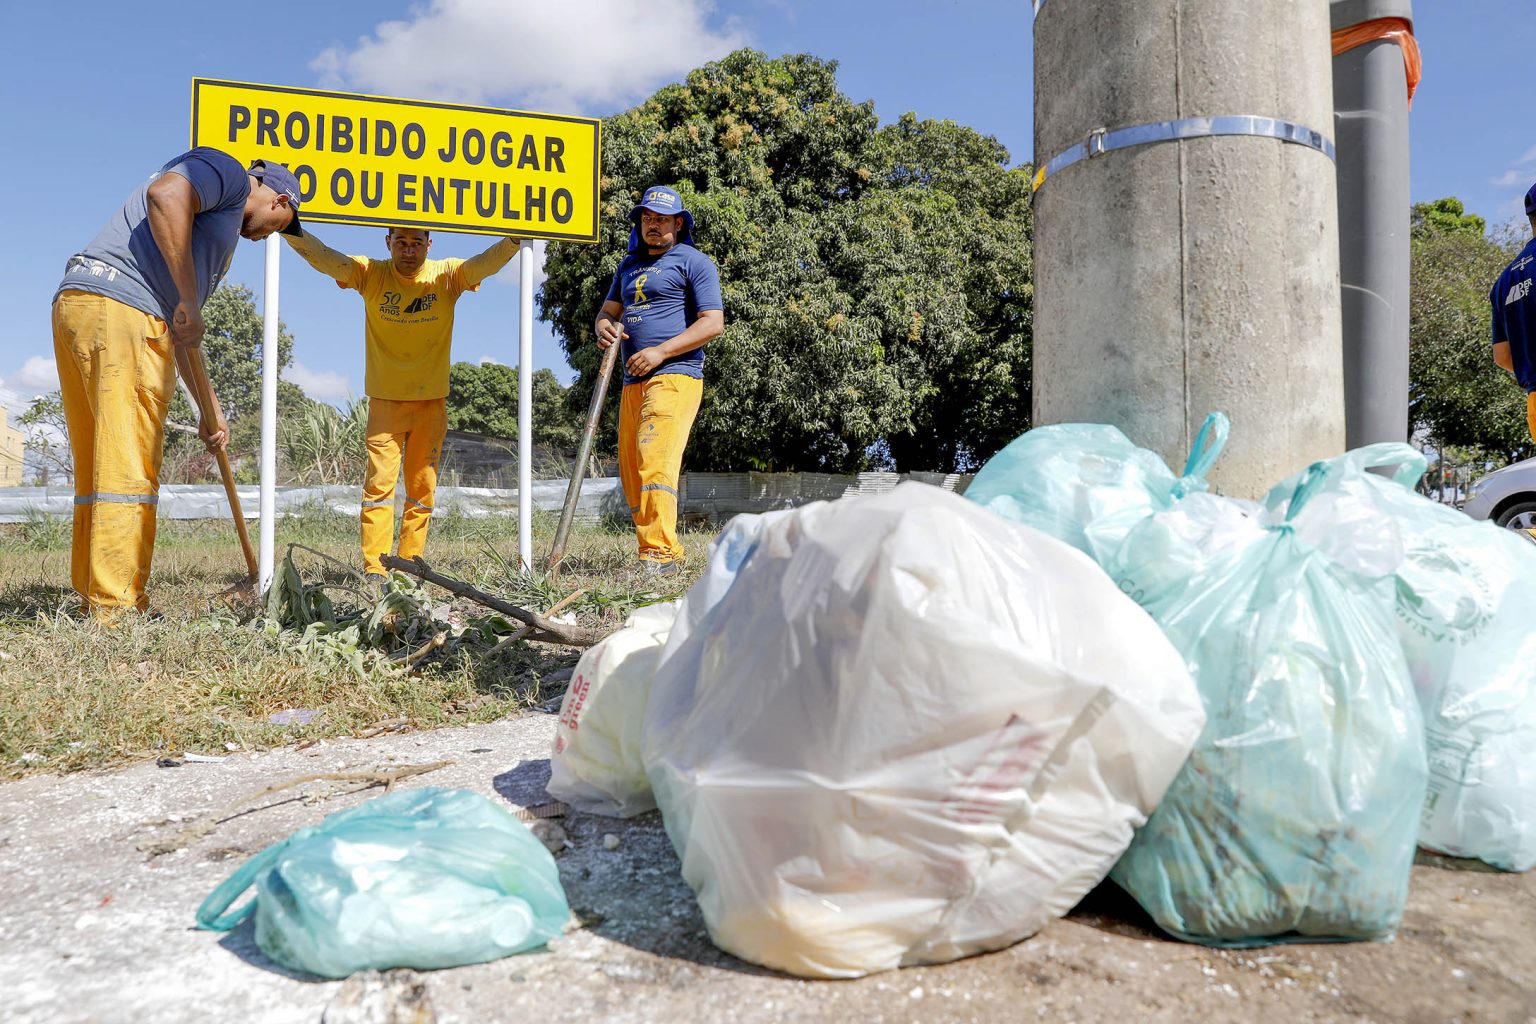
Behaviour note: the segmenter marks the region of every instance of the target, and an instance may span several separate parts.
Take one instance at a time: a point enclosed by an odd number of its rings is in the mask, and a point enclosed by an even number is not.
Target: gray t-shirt
[[[147,215],[147,190],[163,173],[178,173],[192,184],[200,200],[200,212],[194,217],[190,250],[197,281],[199,306],[205,303],[229,267],[240,236],[244,205],[251,189],[247,172],[236,159],[210,147],[198,147],[173,159],[135,191],[86,248],[70,258],[57,293],[72,289],[104,295],[169,322],[180,297],[176,285],[153,237]]]

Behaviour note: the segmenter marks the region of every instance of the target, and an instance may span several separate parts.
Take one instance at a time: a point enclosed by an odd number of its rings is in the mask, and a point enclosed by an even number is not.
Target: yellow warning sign
[[[300,184],[303,220],[388,227],[399,226],[586,242],[598,240],[600,123],[597,119],[194,78],[192,96],[192,144],[221,149],[247,164],[256,159],[287,165]]]

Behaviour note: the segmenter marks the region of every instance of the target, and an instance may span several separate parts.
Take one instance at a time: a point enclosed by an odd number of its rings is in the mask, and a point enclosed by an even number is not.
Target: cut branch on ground
[[[465,582],[436,572],[419,556],[409,560],[386,554],[380,561],[387,568],[407,573],[439,587],[455,595],[475,602],[532,627],[526,638],[545,642],[578,647],[591,647],[602,639],[602,635],[591,630],[558,622],[532,611],[480,590]]]

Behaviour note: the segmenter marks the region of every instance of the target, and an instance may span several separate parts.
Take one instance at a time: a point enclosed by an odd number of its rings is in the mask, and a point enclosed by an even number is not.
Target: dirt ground
[[[1443,858],[1420,857],[1402,930],[1391,943],[1294,945],[1237,951],[1214,950],[1162,938],[1131,900],[1106,884],[1064,919],[1008,950],[937,967],[904,969],[855,981],[816,982],[784,977],[740,962],[712,947],[657,815],[624,822],[579,815],[563,820],[570,846],[557,857],[568,898],[583,924],[540,951],[485,964],[419,975],[440,1022],[926,1022],[1326,1021],[1331,1022],[1536,1022],[1536,872],[1514,876]],[[146,763],[108,773],[36,777],[0,787],[0,1020],[23,1022],[317,1022],[344,984],[292,975],[261,956],[247,924],[226,936],[191,928],[196,906],[244,857],[326,815],[378,794],[349,784],[315,782],[246,803],[266,786],[314,773],[364,771],[449,760],[451,765],[400,784],[466,787],[523,807],[543,802],[554,717],[532,713],[488,725],[324,743],[167,767]],[[139,846],[174,837],[203,817],[237,803],[249,809],[175,852],[152,857]]]

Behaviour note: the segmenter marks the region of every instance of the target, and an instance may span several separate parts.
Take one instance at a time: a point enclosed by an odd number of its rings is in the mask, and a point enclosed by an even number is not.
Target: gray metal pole
[[[1110,422],[1178,467],[1207,412],[1220,409],[1232,419],[1231,441],[1212,478],[1224,493],[1251,497],[1313,460],[1338,454],[1344,446],[1336,188],[1332,149],[1331,52],[1326,4],[1274,0],[1179,0],[1167,5],[1126,0],[1048,0],[1035,16],[1035,155],[1047,172],[1035,195],[1034,422]],[[1116,129],[1173,121],[1181,139],[1109,148],[1125,139]],[[1205,135],[1216,127],[1198,117],[1251,114],[1293,127],[1251,121],[1248,134]],[[1084,142],[1090,156],[1054,170],[1047,161]]]
[[[1408,324],[1410,195],[1407,92],[1402,51],[1393,41],[1368,42],[1333,58],[1340,234],[1340,260],[1347,446],[1353,448],[1379,441],[1407,441],[1409,370]],[[1411,19],[1411,0],[1333,0],[1330,6],[1332,29],[1339,30],[1381,17]]]

